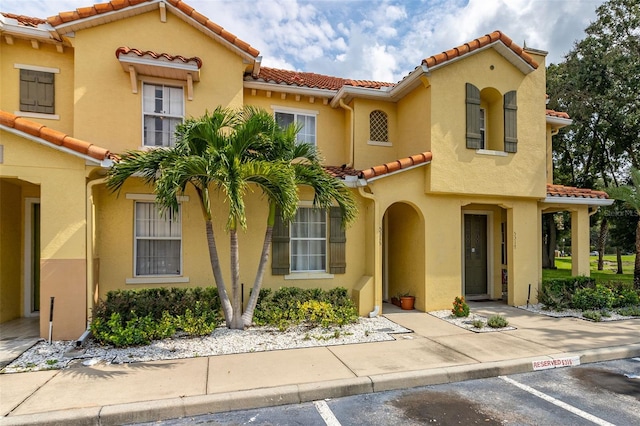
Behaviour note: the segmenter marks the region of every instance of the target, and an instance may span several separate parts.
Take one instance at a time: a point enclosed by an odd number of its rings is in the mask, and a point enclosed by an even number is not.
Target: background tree
[[[640,3],[636,0],[609,0],[596,9],[597,19],[585,29],[586,37],[576,43],[563,62],[557,65],[551,64],[547,70],[547,91],[549,95],[549,108],[568,112],[574,124],[559,131],[559,135],[554,138],[553,149],[555,183],[581,187],[606,188],[618,186],[620,177],[629,166],[638,168],[640,164],[640,97],[637,92],[640,85]],[[606,241],[608,222],[600,219],[599,246]],[[600,249],[599,265],[604,250]]]
[[[278,155],[295,134],[295,130],[281,130],[272,115],[263,110],[247,107],[238,111],[218,107],[214,112],[195,119],[188,119],[176,129],[176,146],[165,149],[126,152],[110,170],[107,179],[107,188],[118,191],[128,178],[136,175],[153,188],[160,211],[177,211],[179,207],[178,197],[191,187],[196,191],[204,219],[211,266],[228,328],[242,329],[252,318],[242,317],[241,291],[239,282],[240,264],[237,231],[246,228],[245,196],[250,189],[257,188],[263,192],[270,205],[278,208],[283,220],[291,220],[295,214],[298,202],[298,169],[305,168],[323,176],[326,186],[315,186],[316,193],[323,191],[314,201],[318,207],[326,207],[328,199],[334,199],[347,212],[346,219],[354,219],[355,204],[348,190],[343,189],[340,182],[332,178],[320,167],[319,158],[310,156],[299,167],[294,165],[290,158]],[[230,241],[231,299],[227,292],[219,259],[213,223],[213,214],[211,196],[216,191],[222,195],[228,208],[226,226]],[[258,294],[262,281],[262,261],[266,261],[271,240],[266,239],[252,294]],[[273,211],[270,206],[269,219]]]
[[[632,185],[628,185],[611,188],[607,191],[611,197],[621,201],[629,208],[633,209],[635,211],[636,215],[640,217],[640,170],[633,168],[631,170],[631,179]],[[634,286],[636,289],[640,289],[640,220],[637,221],[635,236],[635,253],[634,276]]]

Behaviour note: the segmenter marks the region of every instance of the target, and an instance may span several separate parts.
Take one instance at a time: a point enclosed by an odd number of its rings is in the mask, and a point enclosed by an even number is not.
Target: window
[[[481,149],[485,148],[486,144],[485,133],[485,119],[486,109],[482,108],[480,108],[479,115],[479,121],[480,139],[480,143]]]
[[[28,69],[20,69],[20,111],[34,113],[51,114],[55,114],[55,108],[54,73],[50,72],[40,71]]]
[[[273,229],[272,246],[272,275],[285,275],[295,272],[342,274],[346,272],[346,242],[345,231],[342,225],[342,217],[339,207],[332,207],[328,211],[307,207],[300,207],[294,219],[290,224],[282,221],[278,211]]]
[[[299,112],[288,112],[276,111],[275,116],[277,124],[283,128],[297,122],[301,129],[297,135],[297,143],[307,143],[312,145],[316,145],[316,118],[314,114],[307,114]]]
[[[370,113],[370,140],[373,141],[384,142],[388,142],[388,123],[387,114],[384,112],[379,110],[375,110]]]
[[[175,129],[177,125],[181,123],[184,115],[184,101],[183,88],[143,83],[143,108],[144,146],[159,147],[164,147],[173,146],[175,142]]]
[[[136,201],[135,206],[135,219],[134,276],[181,275],[181,214],[179,209],[177,213],[168,212],[161,217],[155,202],[142,202]]]
[[[466,87],[466,147],[470,149],[482,150],[486,149],[508,153],[517,153],[517,95],[516,91],[507,92],[503,97],[495,88],[488,87],[481,90],[467,82]]]
[[[323,210],[301,207],[298,210],[290,228],[291,232],[291,272],[322,272],[326,271],[326,231],[327,229],[326,212]]]

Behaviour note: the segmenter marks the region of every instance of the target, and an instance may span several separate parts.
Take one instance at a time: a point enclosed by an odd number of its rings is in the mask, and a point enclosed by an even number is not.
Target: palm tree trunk
[[[269,256],[269,250],[271,246],[273,229],[273,224],[267,226],[264,239],[262,251],[255,279],[252,288],[250,297],[245,312],[242,314],[244,326],[251,326],[255,307],[256,307],[265,271]]]
[[[602,272],[604,265],[604,254],[608,232],[609,227],[607,219],[605,215],[601,221],[597,247],[598,251],[598,257],[597,270]]]
[[[242,304],[240,287],[239,282],[239,254],[237,230],[233,225],[230,231],[230,239],[231,277],[232,299],[233,316],[231,322],[231,329],[244,329],[244,325],[242,317]]]
[[[617,268],[616,274],[623,274],[622,259],[622,251],[620,247],[616,247]]]
[[[220,265],[212,222],[211,220],[205,220],[206,232],[210,258],[210,261],[215,281],[225,318],[226,326],[230,327],[233,314],[232,306],[227,293]]]

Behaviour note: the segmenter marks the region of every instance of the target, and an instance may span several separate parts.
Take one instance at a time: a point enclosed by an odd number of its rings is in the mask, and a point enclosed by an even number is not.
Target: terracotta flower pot
[[[401,296],[400,299],[400,307],[404,310],[412,310],[414,309],[415,297],[413,296]]]

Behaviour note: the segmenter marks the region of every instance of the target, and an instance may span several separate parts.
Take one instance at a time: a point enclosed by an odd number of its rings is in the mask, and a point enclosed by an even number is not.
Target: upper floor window
[[[386,113],[379,110],[375,110],[370,113],[370,141],[385,142],[389,142],[388,133],[388,118]]]
[[[143,142],[144,146],[157,147],[164,147],[173,146],[175,142],[175,127],[183,121],[184,113],[184,95],[182,87],[175,87],[158,84],[153,84],[143,83],[143,125],[144,131]]]
[[[472,84],[466,83],[466,146],[470,149],[484,149],[507,152],[517,153],[517,95],[516,91],[507,92],[503,97],[495,88],[486,88],[481,91]]]
[[[26,69],[20,69],[20,111],[34,113],[51,114],[55,114],[55,80],[53,72],[49,72]]]
[[[179,209],[176,214],[169,211],[164,216],[160,216],[156,202],[143,202],[135,201],[135,217],[134,276],[180,275],[182,254],[181,217]]]
[[[307,143],[316,146],[316,114],[296,111],[275,111],[275,117],[276,121],[281,127],[285,127],[294,123],[298,123],[301,128],[297,135],[297,143]]]

